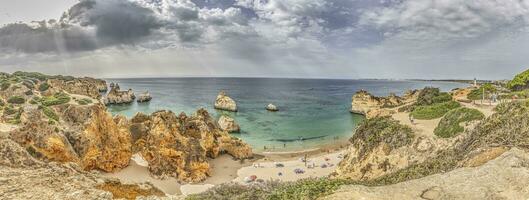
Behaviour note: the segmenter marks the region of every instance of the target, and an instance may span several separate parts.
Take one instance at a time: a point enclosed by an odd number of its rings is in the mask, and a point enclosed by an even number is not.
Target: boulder
[[[266,110],[274,112],[276,111],[280,111],[279,110],[276,106],[272,104],[268,104],[266,107]]]
[[[137,102],[141,103],[144,102],[148,102],[152,100],[152,97],[149,92],[145,92],[141,94],[140,94],[137,99]]]
[[[218,122],[220,129],[228,132],[233,133],[240,132],[240,127],[233,118],[228,117],[223,115],[219,118]]]
[[[228,111],[237,112],[238,109],[237,108],[236,102],[231,98],[223,91],[221,91],[218,95],[215,102],[214,107],[215,109],[224,110]]]

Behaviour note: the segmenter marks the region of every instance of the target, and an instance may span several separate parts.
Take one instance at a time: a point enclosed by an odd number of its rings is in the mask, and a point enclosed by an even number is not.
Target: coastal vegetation
[[[483,92],[485,92],[485,94],[489,94],[493,93],[497,91],[497,88],[492,84],[490,83],[486,83],[482,85],[481,84],[480,88],[472,90],[467,96],[468,99],[473,100],[479,100],[483,98]]]
[[[26,101],[23,97],[19,96],[12,96],[8,98],[7,102],[13,104],[22,104],[26,102]]]
[[[361,151],[360,155],[362,155],[366,152],[370,152],[381,143],[387,143],[391,149],[395,149],[409,144],[412,142],[413,137],[413,133],[411,128],[405,125],[400,124],[397,120],[395,120],[390,117],[374,117],[376,118],[367,119],[361,122],[359,126],[356,130],[354,135],[350,139],[350,141],[357,148]],[[355,141],[363,141],[364,143],[357,145]]]
[[[441,117],[451,110],[460,107],[460,103],[453,101],[447,101],[449,102],[437,103],[431,105],[423,106],[418,106],[411,112],[411,116],[412,116],[416,119],[426,120],[435,119]]]
[[[529,84],[529,70],[526,70],[516,75],[512,80],[507,83],[507,87],[512,90],[518,91],[520,90],[527,89]]]
[[[59,92],[51,96],[44,96],[39,100],[42,105],[45,106],[51,106],[64,104],[69,102],[71,98],[70,97],[69,95],[63,92]]]
[[[480,120],[484,118],[484,114],[479,111],[475,109],[465,108],[464,107],[449,111],[441,120],[438,125],[434,130],[434,134],[440,137],[445,138],[453,137],[459,133],[464,131],[464,127],[461,126],[461,123],[464,123],[476,120]]]

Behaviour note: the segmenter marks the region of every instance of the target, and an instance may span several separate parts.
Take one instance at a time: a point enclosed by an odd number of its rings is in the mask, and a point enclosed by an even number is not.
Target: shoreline
[[[213,159],[209,160],[211,168],[211,176],[199,183],[180,183],[174,178],[168,178],[163,180],[157,179],[152,177],[148,169],[148,165],[139,154],[134,154],[130,161],[130,165],[120,171],[112,173],[101,173],[105,176],[111,178],[116,178],[126,183],[135,183],[150,182],[168,195],[189,195],[203,192],[210,188],[220,184],[232,182],[245,183],[244,179],[249,176],[254,175],[263,180],[295,181],[303,178],[316,177],[323,177],[329,175],[336,167],[341,160],[341,156],[348,146],[348,141],[339,143],[331,144],[317,148],[299,151],[293,151],[260,153],[256,153],[254,158],[249,160],[235,160],[232,156],[225,154]],[[306,155],[309,164],[315,165],[315,167],[307,166],[300,159]],[[296,174],[292,171],[298,168],[304,169],[305,173],[301,174]],[[285,167],[278,168],[274,165],[281,162]],[[282,176],[277,176],[280,171]],[[323,169],[322,165],[327,165]]]

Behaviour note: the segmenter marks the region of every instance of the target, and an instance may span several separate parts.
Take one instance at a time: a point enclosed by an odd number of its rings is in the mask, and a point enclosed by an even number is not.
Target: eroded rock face
[[[132,103],[136,97],[132,90],[130,89],[126,91],[120,91],[120,88],[118,84],[111,84],[111,89],[110,91],[104,99],[103,97],[103,103],[107,105],[110,104],[125,104]]]
[[[371,111],[380,109],[385,108],[390,108],[398,106],[403,103],[401,98],[393,94],[387,97],[376,97],[372,95],[366,91],[360,89],[352,98],[352,103],[351,112],[359,114],[366,115]]]
[[[137,99],[137,102],[141,103],[144,102],[148,102],[152,100],[152,97],[149,92],[145,92],[145,93],[140,94]]]
[[[237,108],[236,102],[231,98],[223,91],[221,91],[218,95],[215,102],[214,107],[215,109],[224,110],[228,111],[237,112],[238,109]]]
[[[228,132],[233,133],[240,132],[240,127],[233,118],[231,118],[223,115],[219,118],[218,122],[220,129]]]
[[[210,173],[210,167],[207,159],[217,157],[221,152],[226,152],[239,159],[248,158],[253,155],[249,146],[238,139],[232,137],[226,132],[219,129],[213,119],[209,115],[206,110],[202,109],[197,111],[194,115],[188,117],[184,114],[177,115],[170,111],[159,111],[147,116],[143,114],[136,115],[131,121],[131,131],[134,138],[139,138],[134,142],[138,150],[144,158],[149,164],[149,169],[153,175],[160,178],[169,177],[175,177],[182,181],[189,182],[196,182],[204,180]]]
[[[132,145],[131,136],[128,127],[128,123],[124,117],[117,117],[113,119],[110,113],[108,113],[103,105],[99,104],[95,104],[91,106],[77,106],[69,105],[62,111],[64,120],[67,125],[66,131],[66,135],[75,150],[79,156],[81,166],[87,170],[94,169],[98,169],[109,172],[115,171],[123,168],[127,166],[132,155]]]
[[[74,78],[70,80],[64,79],[50,79],[46,81],[50,85],[50,89],[45,93],[53,94],[64,90],[65,91],[72,94],[76,94],[81,95],[88,96],[95,99],[100,99],[101,95],[100,92],[103,88],[103,82],[106,89],[106,83],[102,80],[95,79],[91,78]]]

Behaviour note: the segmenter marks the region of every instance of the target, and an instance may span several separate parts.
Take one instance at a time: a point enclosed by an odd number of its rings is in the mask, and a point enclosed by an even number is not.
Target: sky
[[[20,71],[37,71],[49,74],[61,74],[100,77],[284,77],[307,78],[341,78],[352,79],[365,78],[416,79],[510,79],[514,74],[529,68],[529,0],[273,0],[37,0],[0,0],[0,71],[9,72]]]

